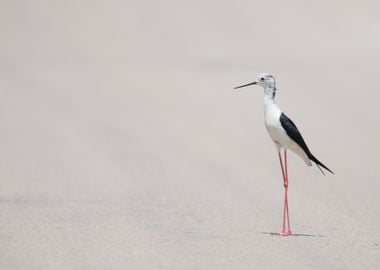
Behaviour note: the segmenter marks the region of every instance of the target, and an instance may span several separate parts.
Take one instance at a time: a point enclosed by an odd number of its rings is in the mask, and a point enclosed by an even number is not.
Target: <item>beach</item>
[[[380,123],[379,118],[380,22],[378,1],[318,2],[289,1],[285,3],[246,1],[106,1],[1,1],[0,9],[0,269],[355,269],[380,269],[380,220],[379,175]],[[295,154],[289,152],[289,205],[293,236],[281,237],[272,234],[280,232],[282,223],[283,184],[276,149],[263,125],[263,89],[259,87],[232,88],[253,81],[262,71],[272,74],[277,80],[276,104],[296,123],[313,154],[336,173],[322,175],[316,166],[309,167]]]

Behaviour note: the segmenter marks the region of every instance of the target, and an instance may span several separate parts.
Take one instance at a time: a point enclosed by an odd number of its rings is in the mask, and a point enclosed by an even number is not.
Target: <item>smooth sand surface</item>
[[[351,269],[380,269],[380,180],[380,125],[379,114],[380,28],[379,1],[285,1],[278,3],[262,1],[73,1],[0,1],[0,269]],[[296,122],[313,153],[337,174],[324,176],[315,167],[307,167],[299,157],[289,153],[290,187],[290,213],[295,237],[272,236],[281,229],[283,186],[275,148],[263,125],[263,90],[255,87],[232,91],[233,87],[254,80],[259,72],[269,72],[277,77],[277,103]]]

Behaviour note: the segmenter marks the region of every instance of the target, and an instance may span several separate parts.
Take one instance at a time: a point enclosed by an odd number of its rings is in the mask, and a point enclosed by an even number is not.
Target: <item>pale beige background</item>
[[[0,269],[335,269],[380,269],[379,137],[380,5],[377,1],[190,1],[8,1],[2,0],[0,8]],[[252,81],[259,72],[269,72],[276,76],[278,83],[277,103],[297,124],[315,155],[337,173],[323,177],[316,167],[307,167],[296,155],[290,154],[290,212],[294,233],[312,235],[285,238],[275,237],[264,233],[280,231],[283,189],[275,149],[263,126],[263,94],[261,88],[247,88],[238,92],[231,90],[234,86]]]

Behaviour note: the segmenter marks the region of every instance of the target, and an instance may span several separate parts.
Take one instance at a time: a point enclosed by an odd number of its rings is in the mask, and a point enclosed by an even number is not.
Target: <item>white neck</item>
[[[276,88],[273,86],[269,86],[264,89],[264,101],[265,105],[274,104],[275,104],[275,100]]]

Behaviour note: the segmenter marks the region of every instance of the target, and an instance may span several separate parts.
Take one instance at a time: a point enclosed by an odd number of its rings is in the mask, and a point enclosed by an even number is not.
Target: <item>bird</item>
[[[269,135],[273,141],[277,150],[279,159],[285,192],[284,196],[283,217],[283,223],[281,232],[277,235],[286,236],[292,235],[290,224],[288,201],[288,193],[289,181],[287,163],[287,150],[289,149],[305,161],[308,166],[312,166],[312,162],[316,164],[320,171],[325,175],[323,169],[333,174],[335,173],[331,170],[314,156],[305,142],[299,130],[292,120],[278,107],[275,101],[276,91],[276,80],[271,74],[265,73],[260,73],[256,80],[250,83],[238,86],[233,89],[237,89],[254,85],[258,85],[264,88],[264,123]]]

